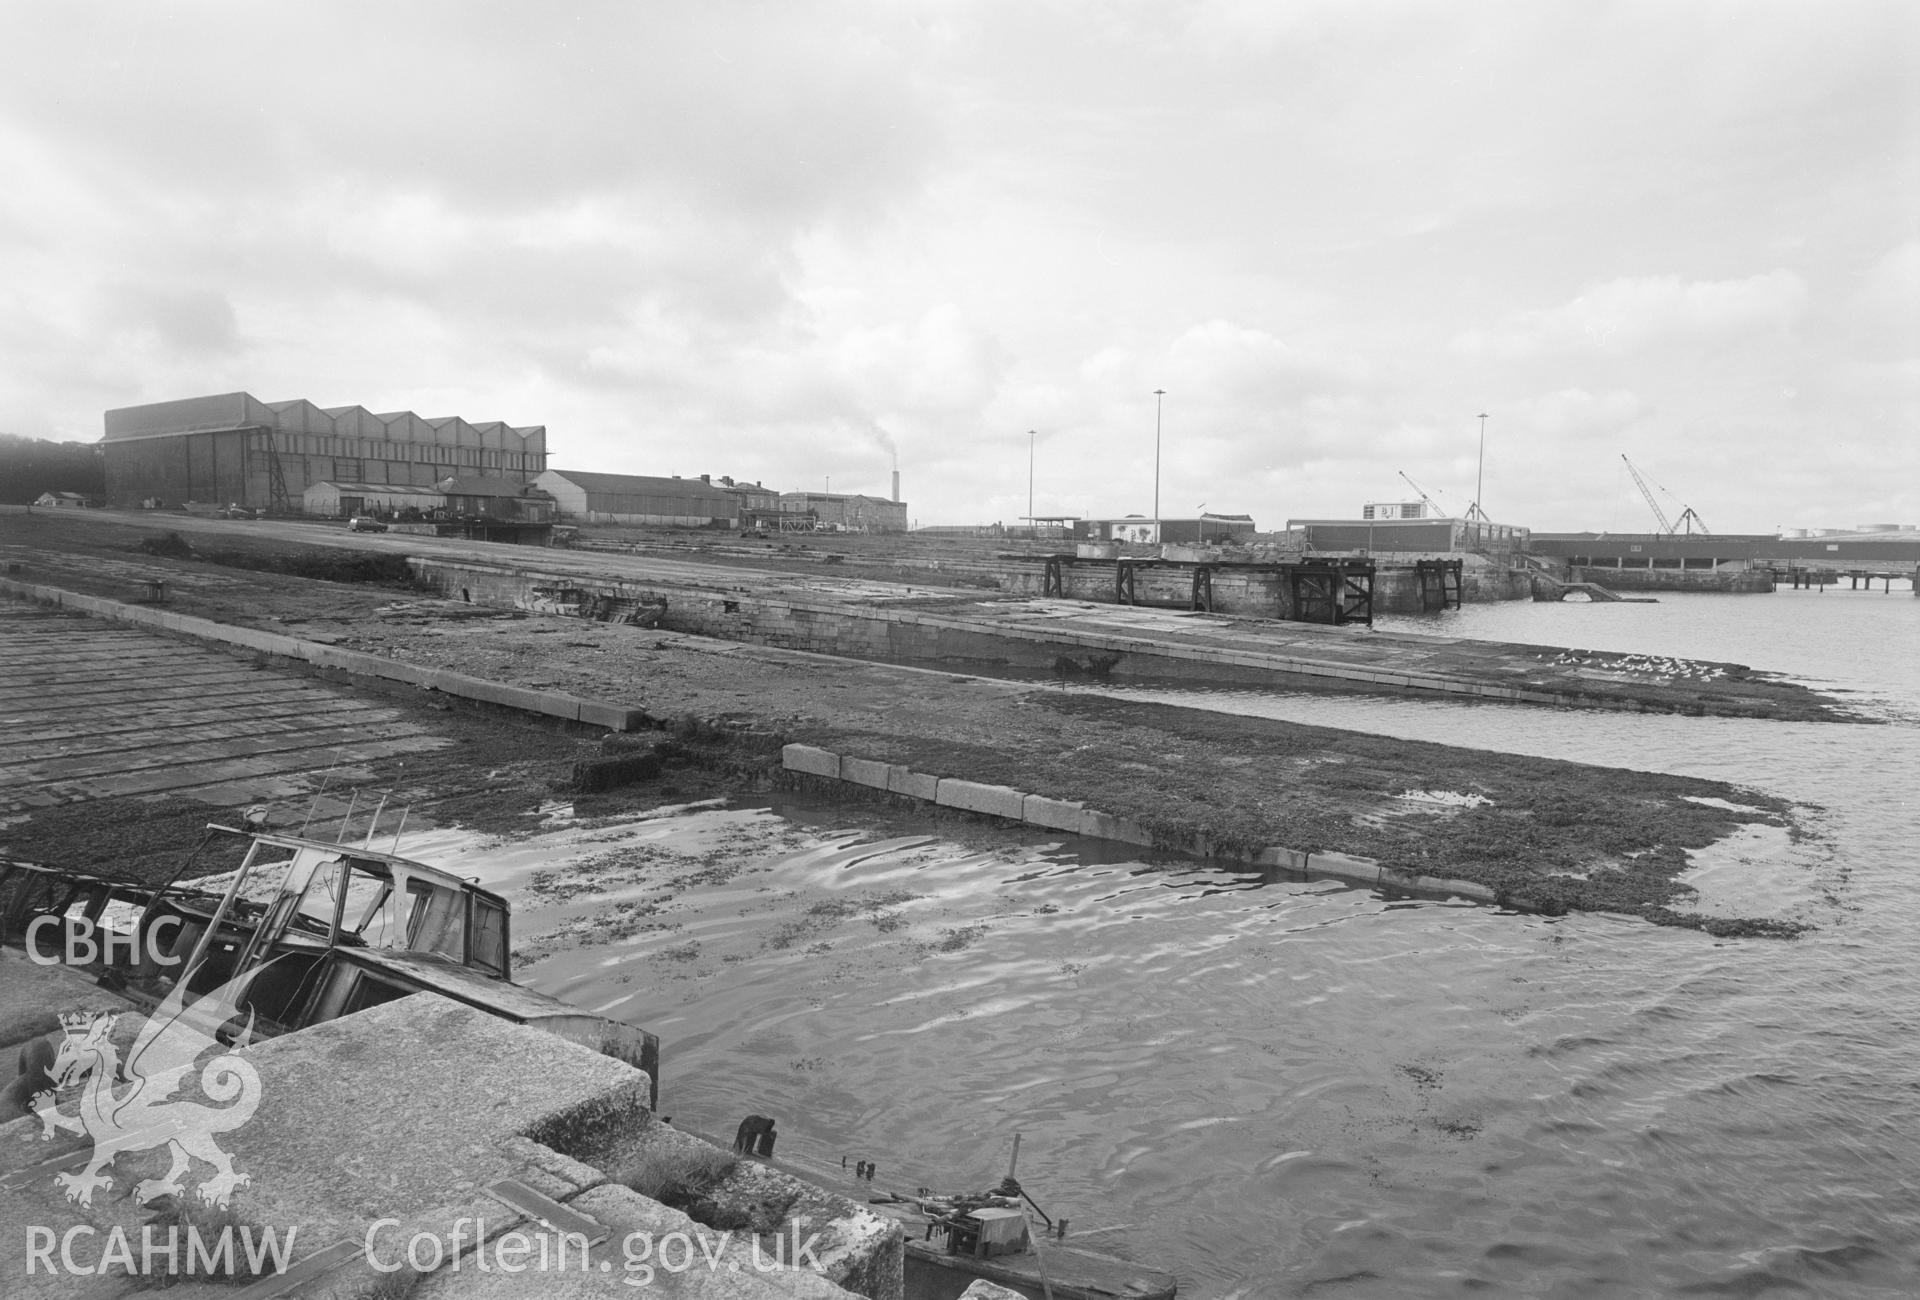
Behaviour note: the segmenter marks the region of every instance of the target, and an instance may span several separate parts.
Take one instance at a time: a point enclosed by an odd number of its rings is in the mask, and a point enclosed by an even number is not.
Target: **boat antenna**
[[[353,792],[347,809],[344,815],[338,832],[336,836],[336,844],[343,844],[353,814],[357,805],[359,791],[357,787]]]
[[[147,915],[154,915],[154,908],[173,888],[206,848],[219,829],[210,823],[203,833],[198,843],[160,888],[147,902]]]
[[[386,790],[382,795],[363,842],[363,848],[370,848],[375,835],[379,819],[382,814],[391,792]]]
[[[316,812],[320,800],[323,796],[334,772],[337,768],[345,745],[336,747],[335,757],[325,773],[319,788],[315,794],[299,832],[304,837]]]

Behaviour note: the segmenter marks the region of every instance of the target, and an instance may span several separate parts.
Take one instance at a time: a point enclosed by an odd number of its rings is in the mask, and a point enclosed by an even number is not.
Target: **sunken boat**
[[[510,906],[502,896],[446,871],[392,853],[262,829],[210,826],[201,850],[217,835],[247,838],[243,863],[227,877],[187,878],[200,850],[166,883],[158,885],[24,861],[0,859],[0,942],[21,947],[36,962],[79,968],[140,1009],[150,1012],[182,985],[189,996],[236,989],[237,1016],[253,1039],[288,1033],[419,992],[433,992],[506,1020],[537,1028],[634,1065],[650,1076],[650,1107],[658,1104],[659,1039],[652,1033],[577,1008],[512,982]]]

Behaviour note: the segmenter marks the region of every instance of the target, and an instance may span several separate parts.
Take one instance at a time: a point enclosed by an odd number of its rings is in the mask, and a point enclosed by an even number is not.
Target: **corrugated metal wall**
[[[289,497],[295,508],[308,485],[325,480],[428,486],[452,475],[483,473],[527,482],[546,468],[545,426],[515,427],[496,421],[475,425],[457,416],[426,420],[411,412],[376,414],[358,406],[322,409],[303,399],[267,404],[241,392],[122,408],[105,412],[105,465],[108,500],[123,505],[155,497],[171,505],[189,501],[270,505],[270,478],[265,429],[271,429]]]

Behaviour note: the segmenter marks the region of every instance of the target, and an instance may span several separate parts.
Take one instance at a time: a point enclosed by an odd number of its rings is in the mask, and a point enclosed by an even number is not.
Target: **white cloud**
[[[1920,359],[1920,240],[1908,240],[1885,253],[1864,271],[1850,305],[1856,317],[1862,351],[1873,356]]]
[[[1865,485],[1797,455],[1810,435],[1898,459],[1913,442],[1920,177],[1886,160],[1911,156],[1914,5],[1454,6],[1229,0],[1108,5],[893,3],[505,6],[343,0],[323,8],[212,1],[174,8],[109,3],[25,8],[8,27],[10,74],[0,88],[0,429],[97,437],[103,407],[228,389],[544,423],[564,464],[881,487],[895,446],[918,519],[979,519],[1025,507],[1025,430],[1035,429],[1041,509],[1144,509],[1153,484],[1154,388],[1166,388],[1164,495],[1272,518],[1346,511],[1412,474],[1431,489],[1471,490],[1476,412],[1491,411],[1487,493],[1507,517],[1577,527],[1624,449],[1700,447],[1673,478],[1713,486],[1717,527],[1778,520],[1781,494],[1840,519]],[[1920,519],[1913,476],[1889,475],[1874,514]],[[1714,457],[1795,464],[1790,478],[1714,473]]]
[[[1793,326],[1807,299],[1807,284],[1797,273],[1779,269],[1737,280],[1688,281],[1674,275],[1616,279],[1589,287],[1571,301],[1554,308],[1521,311],[1493,330],[1470,330],[1455,339],[1455,351],[1505,360],[1522,360],[1548,353],[1593,351],[1632,352],[1659,344],[1709,344],[1758,332],[1785,332]]]
[[[1522,436],[1552,439],[1579,439],[1616,438],[1651,414],[1646,403],[1631,391],[1615,390],[1596,395],[1582,389],[1567,389],[1523,400],[1502,414],[1501,427],[1517,430]]]
[[[1192,327],[1173,341],[1167,352],[1171,380],[1211,402],[1259,407],[1292,403],[1323,392],[1348,388],[1368,378],[1368,367],[1360,358],[1301,348],[1264,331],[1217,319]]]
[[[877,412],[903,419],[934,419],[977,410],[990,399],[1004,360],[993,339],[965,319],[954,303],[937,304],[908,327],[892,325],[853,329],[828,345],[828,361],[832,371],[859,405]]]

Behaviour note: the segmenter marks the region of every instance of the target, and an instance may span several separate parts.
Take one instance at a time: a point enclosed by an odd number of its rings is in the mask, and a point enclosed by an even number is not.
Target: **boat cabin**
[[[389,853],[260,830],[245,832],[211,828],[251,836],[244,862],[232,875],[157,886],[22,862],[0,861],[0,942],[20,944],[36,960],[83,966],[137,1004],[155,1006],[183,979],[190,993],[207,994],[241,975],[249,977],[238,1004],[242,1014],[252,1014],[256,1037],[292,1032],[421,991],[433,991],[518,1023],[531,1024],[647,1070],[657,1103],[659,1039],[630,1026],[582,1011],[511,983],[509,907],[504,897],[449,872]]]

